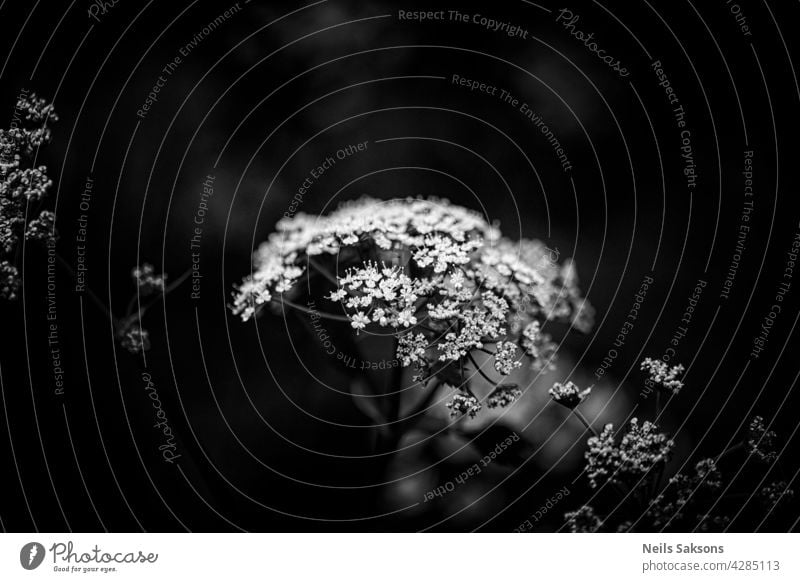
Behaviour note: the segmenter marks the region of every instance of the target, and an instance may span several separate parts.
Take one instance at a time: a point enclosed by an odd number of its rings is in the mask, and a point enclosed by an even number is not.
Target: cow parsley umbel
[[[787,481],[774,481],[765,486],[764,482],[779,458],[775,443],[777,436],[760,416],[754,416],[738,442],[731,438],[724,450],[715,456],[702,458],[691,463],[687,459],[679,470],[670,476],[665,475],[676,447],[674,441],[654,423],[634,418],[616,434],[613,425],[607,424],[599,434],[581,416],[577,408],[581,402],[579,389],[573,383],[555,384],[550,393],[554,400],[571,409],[594,434],[587,441],[585,473],[588,479],[592,502],[564,515],[564,527],[576,532],[615,531],[620,532],[643,531],[724,531],[737,519],[741,522],[741,511],[736,509],[737,499],[757,497],[763,507],[761,512],[752,513],[757,529],[780,514],[775,508],[791,499],[792,492]],[[663,390],[675,394],[683,386],[678,377],[684,370],[682,365],[668,366],[664,361],[647,358],[641,364],[641,368],[649,372],[649,381],[658,385]],[[767,474],[761,477],[755,467],[748,467],[747,473],[724,471],[725,460],[738,451],[745,451],[748,458],[768,464]],[[732,509],[737,511],[737,518],[731,519],[727,513]]]
[[[570,381],[564,384],[556,382],[548,392],[554,401],[572,410],[581,403],[591,392],[591,387],[581,390],[577,385]]]
[[[165,289],[167,274],[157,274],[153,265],[145,262],[143,265],[135,267],[131,272],[132,276],[136,282],[141,296],[148,296],[157,293],[163,293]]]
[[[683,382],[677,378],[685,371],[684,365],[679,364],[671,367],[662,360],[647,358],[642,361],[640,366],[643,371],[647,371],[649,376],[649,381],[664,390],[676,394],[683,388]]]
[[[342,310],[357,335],[371,330],[392,333],[397,339],[396,356],[404,366],[415,368],[415,380],[425,383],[434,378],[457,389],[449,408],[455,413],[474,415],[481,404],[467,382],[470,365],[498,391],[487,396],[490,406],[509,405],[520,392],[500,387],[500,380],[521,367],[524,359],[536,370],[552,367],[556,346],[544,329],[548,323],[565,323],[585,332],[591,327],[593,310],[581,295],[573,263],[557,264],[544,243],[528,240],[513,242],[504,238],[482,215],[444,200],[402,199],[383,201],[367,198],[343,205],[327,216],[298,215],[282,219],[269,239],[255,252],[253,273],[236,289],[231,310],[247,321],[268,306],[298,307],[292,300],[308,285],[298,285],[302,277],[313,278],[336,285],[324,294],[334,310]],[[478,352],[490,359],[498,378],[490,378],[475,359]]]
[[[36,152],[40,146],[49,143],[51,136],[48,124],[59,120],[52,105],[32,93],[24,92],[17,99],[10,129],[0,129],[0,299],[15,299],[20,282],[17,268],[14,264],[14,255],[21,239],[47,241],[55,238],[54,213],[38,209],[52,183],[47,174],[47,166],[33,166]],[[26,219],[26,209],[29,214],[35,217]]]
[[[585,455],[587,462],[587,474],[591,487],[596,488],[608,483],[615,484],[632,484],[655,468],[666,463],[675,443],[664,434],[658,431],[658,427],[648,420],[640,424],[638,418],[632,418],[622,438],[617,443],[612,424],[607,424],[599,435],[589,439],[587,451]]]
[[[759,416],[755,416],[749,425],[748,430],[747,449],[754,458],[766,463],[770,463],[776,459],[777,455],[774,442],[776,435],[775,431],[768,430],[764,423],[763,417]]]

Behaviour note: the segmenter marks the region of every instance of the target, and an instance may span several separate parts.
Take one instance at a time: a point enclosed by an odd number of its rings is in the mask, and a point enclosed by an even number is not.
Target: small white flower
[[[403,310],[398,316],[398,323],[403,326],[408,327],[417,323],[417,319],[413,315],[410,310]]]
[[[361,312],[357,312],[356,314],[352,316],[351,321],[351,326],[357,330],[364,329],[369,322],[369,318],[365,314]]]
[[[284,293],[289,291],[294,283],[290,280],[286,279],[282,279],[275,285],[275,291],[278,293]]]
[[[346,290],[342,288],[341,288],[336,291],[332,292],[331,293],[329,297],[332,301],[341,301],[347,294]]]

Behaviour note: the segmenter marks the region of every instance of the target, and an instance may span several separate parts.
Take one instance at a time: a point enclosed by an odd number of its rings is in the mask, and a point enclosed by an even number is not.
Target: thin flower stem
[[[654,480],[653,487],[651,494],[651,497],[655,498],[660,488],[663,477],[665,469],[665,465],[666,464],[662,463]]]
[[[144,316],[147,310],[159,300],[163,298],[178,287],[182,283],[186,280],[191,273],[191,269],[186,271],[177,279],[160,293],[159,293],[145,305],[138,310],[137,317],[139,320]],[[138,292],[132,298],[128,308],[127,314],[128,316],[132,315],[132,306],[136,303],[139,296]]]
[[[273,300],[272,302],[276,304],[280,304],[282,303],[288,306],[311,315],[316,315],[325,319],[350,322],[348,317],[313,310],[292,302],[282,297],[281,297],[280,301]]]
[[[164,289],[162,295],[166,295],[175,289],[181,284],[191,275],[192,269],[188,269],[170,285]]]
[[[85,288],[88,296],[97,307],[111,319],[116,329],[119,322],[109,309],[96,295],[87,285]],[[59,253],[55,253],[55,256],[60,265],[69,273],[73,280],[77,281],[77,276],[75,272],[69,264]]]
[[[500,381],[496,381],[491,378],[487,375],[481,370],[480,366],[474,358],[471,353],[468,353],[468,356],[478,372],[481,376],[494,386],[500,385]]]
[[[431,403],[440,384],[438,378],[433,378],[429,386],[423,386],[425,394],[413,407],[408,413],[403,415],[399,420],[398,429],[401,434],[405,433],[413,424],[420,420],[419,416],[423,414],[427,410]]]
[[[590,432],[595,436],[599,436],[597,432],[591,425],[584,415],[577,408],[573,408],[572,411],[575,415]]]
[[[403,391],[402,386],[403,373],[404,369],[402,366],[396,366],[390,374],[388,385],[386,389],[389,394],[388,410],[387,419],[390,423],[394,423],[400,419],[401,400]],[[399,340],[395,337],[393,349],[393,353],[396,354]],[[394,430],[390,425],[389,430]]]
[[[310,257],[306,257],[310,265],[315,268],[318,272],[335,285],[339,285],[337,278],[331,274],[328,270],[321,266],[320,264]]]
[[[470,389],[468,380],[465,378],[464,369],[464,364],[463,359],[459,359],[459,368],[461,383],[457,388],[467,393],[475,399],[474,393]]]
[[[741,441],[725,450],[718,455],[715,460],[715,463],[717,463],[723,458],[735,452],[744,447],[744,441]]]
[[[432,328],[420,323],[416,323],[415,326],[435,334],[436,334],[440,333],[438,332]]]
[[[133,310],[137,302],[138,297],[138,293],[133,295],[129,301],[127,306],[125,312],[126,317],[130,316],[133,312]]]

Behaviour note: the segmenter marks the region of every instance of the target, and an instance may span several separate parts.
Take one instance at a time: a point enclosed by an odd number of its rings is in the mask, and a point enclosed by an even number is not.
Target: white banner
[[[39,534],[5,534],[0,537],[0,580],[180,580],[192,575],[201,580],[273,580],[374,582],[445,579],[453,578],[459,581],[590,580],[628,581],[633,580],[800,580],[800,538],[792,534],[524,534]]]

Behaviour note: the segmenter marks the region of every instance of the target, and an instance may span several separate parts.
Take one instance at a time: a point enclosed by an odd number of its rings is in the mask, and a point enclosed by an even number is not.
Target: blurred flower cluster
[[[749,453],[762,462],[769,463],[775,460],[776,456],[776,452],[774,446],[774,441],[776,437],[776,433],[766,428],[764,423],[764,419],[760,416],[756,416],[751,421],[748,428],[747,448]]]
[[[22,92],[18,97],[9,129],[0,129],[0,299],[15,299],[21,280],[15,262],[20,240],[36,240],[52,244],[56,241],[55,216],[53,212],[39,209],[52,183],[45,165],[34,165],[40,146],[50,143],[52,135],[49,125],[59,120],[53,106],[34,93]],[[137,293],[130,301],[125,315],[121,320],[114,317],[109,308],[90,291],[89,296],[114,322],[117,340],[124,349],[136,355],[150,348],[149,334],[141,325],[141,319],[151,304],[172,290],[166,286],[166,275],[156,273],[153,266],[146,263],[133,269],[131,274],[137,286]],[[55,253],[61,264],[74,278],[76,273]],[[137,298],[149,297],[151,302],[139,306]],[[187,278],[185,273],[172,288]],[[31,220],[25,216],[35,216]]]
[[[433,378],[457,390],[449,406],[453,415],[476,414],[482,404],[469,387],[467,366],[473,365],[496,389],[485,398],[490,407],[512,403],[521,391],[483,373],[473,354],[477,351],[490,355],[495,372],[503,378],[526,362],[536,370],[553,367],[556,343],[543,330],[548,321],[567,324],[585,332],[592,326],[593,310],[580,293],[574,265],[569,260],[559,265],[543,242],[527,240],[515,242],[502,238],[498,229],[478,213],[443,200],[399,199],[384,201],[367,198],[345,204],[327,216],[298,215],[280,220],[273,235],[255,252],[253,273],[238,287],[231,309],[246,321],[268,304],[285,305],[297,290],[301,276],[317,272],[336,284],[326,297],[340,306],[356,333],[372,328],[393,333],[397,339],[397,357],[403,365],[415,367],[415,380],[424,384]]]
[[[149,308],[157,301],[161,299],[184,280],[188,276],[188,271],[183,275],[170,287],[166,286],[167,275],[163,273],[156,273],[155,267],[147,262],[131,269],[131,276],[136,284],[137,292],[131,297],[124,317],[116,322],[116,336],[122,348],[133,354],[138,354],[148,351],[151,346],[149,332],[142,325],[141,321]],[[148,299],[148,303],[143,303],[142,299]]]
[[[593,434],[587,441],[585,472],[594,501],[565,514],[566,525],[573,532],[624,531],[722,531],[730,525],[731,520],[725,513],[725,493],[730,491],[736,476],[726,478],[718,466],[722,459],[742,449],[746,450],[749,458],[769,465],[779,459],[775,444],[776,435],[760,416],[754,416],[741,440],[714,457],[702,458],[687,470],[678,472],[664,481],[663,475],[675,449],[675,442],[654,423],[632,418],[618,434],[611,423],[597,433],[577,408],[589,394],[588,389],[581,391],[572,381],[564,384],[556,383],[550,392],[553,401],[570,409]],[[685,370],[680,364],[669,368],[663,361],[646,358],[640,368],[648,373],[647,381],[672,394],[684,387],[680,376]],[[779,504],[791,498],[794,492],[786,481],[765,482],[765,475],[749,495],[761,503],[765,513],[757,514],[765,520]],[[596,502],[608,507],[607,511],[598,511]]]
[[[149,296],[158,293],[164,293],[167,276],[166,274],[156,274],[153,265],[146,263],[138,267],[135,267],[132,271],[132,276],[136,282],[141,296]]]
[[[59,120],[52,105],[34,94],[25,92],[18,96],[10,128],[0,130],[0,299],[15,299],[20,282],[19,275],[14,259],[20,239],[48,241],[55,238],[55,215],[47,210],[36,210],[52,183],[47,174],[47,166],[34,166],[38,148],[50,142],[51,136],[48,124]],[[29,221],[26,217],[31,215],[35,217]]]

